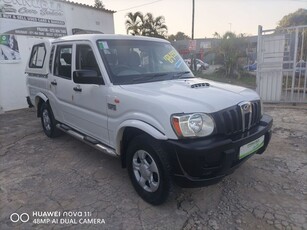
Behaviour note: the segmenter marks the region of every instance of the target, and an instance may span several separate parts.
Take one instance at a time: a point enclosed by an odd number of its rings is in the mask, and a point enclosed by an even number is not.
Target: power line
[[[156,2],[163,1],[161,0],[157,0],[152,2],[139,5],[124,9],[118,10],[117,12],[125,11],[128,10],[136,8],[143,6],[144,6],[156,3]]]

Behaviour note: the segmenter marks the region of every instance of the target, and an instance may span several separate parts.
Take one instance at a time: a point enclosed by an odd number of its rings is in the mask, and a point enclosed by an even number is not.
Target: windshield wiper
[[[187,78],[194,78],[194,77],[190,75],[191,76],[183,76],[185,75],[192,72],[188,71],[183,71],[181,72],[177,72],[173,75],[173,79],[178,78],[178,79]]]
[[[131,80],[134,82],[145,82],[149,81],[157,79],[156,80],[160,79],[157,77],[160,77],[168,75],[170,73],[157,73],[155,74],[147,75],[143,75],[135,77]]]

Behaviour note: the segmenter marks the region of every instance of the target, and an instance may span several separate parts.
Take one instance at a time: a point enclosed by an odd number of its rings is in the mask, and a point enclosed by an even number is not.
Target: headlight
[[[213,119],[209,115],[201,113],[196,113],[192,114],[172,115],[171,120],[172,126],[178,137],[202,137],[207,136],[213,133],[215,125]]]

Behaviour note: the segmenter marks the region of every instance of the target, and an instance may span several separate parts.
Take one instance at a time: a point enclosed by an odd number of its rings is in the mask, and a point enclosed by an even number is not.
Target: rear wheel
[[[154,205],[158,205],[163,203],[167,198],[169,194],[171,185],[170,172],[170,167],[168,159],[166,154],[159,144],[158,141],[146,135],[141,135],[134,138],[129,145],[127,151],[127,166],[129,175],[133,185],[137,193],[147,202]]]
[[[41,107],[40,118],[41,116],[41,121],[44,132],[47,136],[52,138],[55,137],[59,136],[61,133],[62,132],[58,129],[56,127],[57,122],[54,117],[51,109],[49,105],[45,102],[44,102]]]

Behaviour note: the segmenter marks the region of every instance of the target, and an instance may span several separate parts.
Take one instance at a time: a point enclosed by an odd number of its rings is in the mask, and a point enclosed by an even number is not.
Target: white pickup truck
[[[249,89],[196,78],[180,56],[168,41],[154,38],[117,35],[73,35],[54,40],[44,40],[34,45],[26,68],[29,97],[37,109],[37,116],[41,118],[42,127],[47,137],[56,137],[61,132],[65,132],[106,153],[120,158],[122,167],[127,167],[134,188],[145,201],[155,205],[163,203],[168,196],[173,181],[184,187],[201,186],[218,181],[255,153],[263,154],[271,138],[272,117],[263,114],[261,101],[257,93]]]

